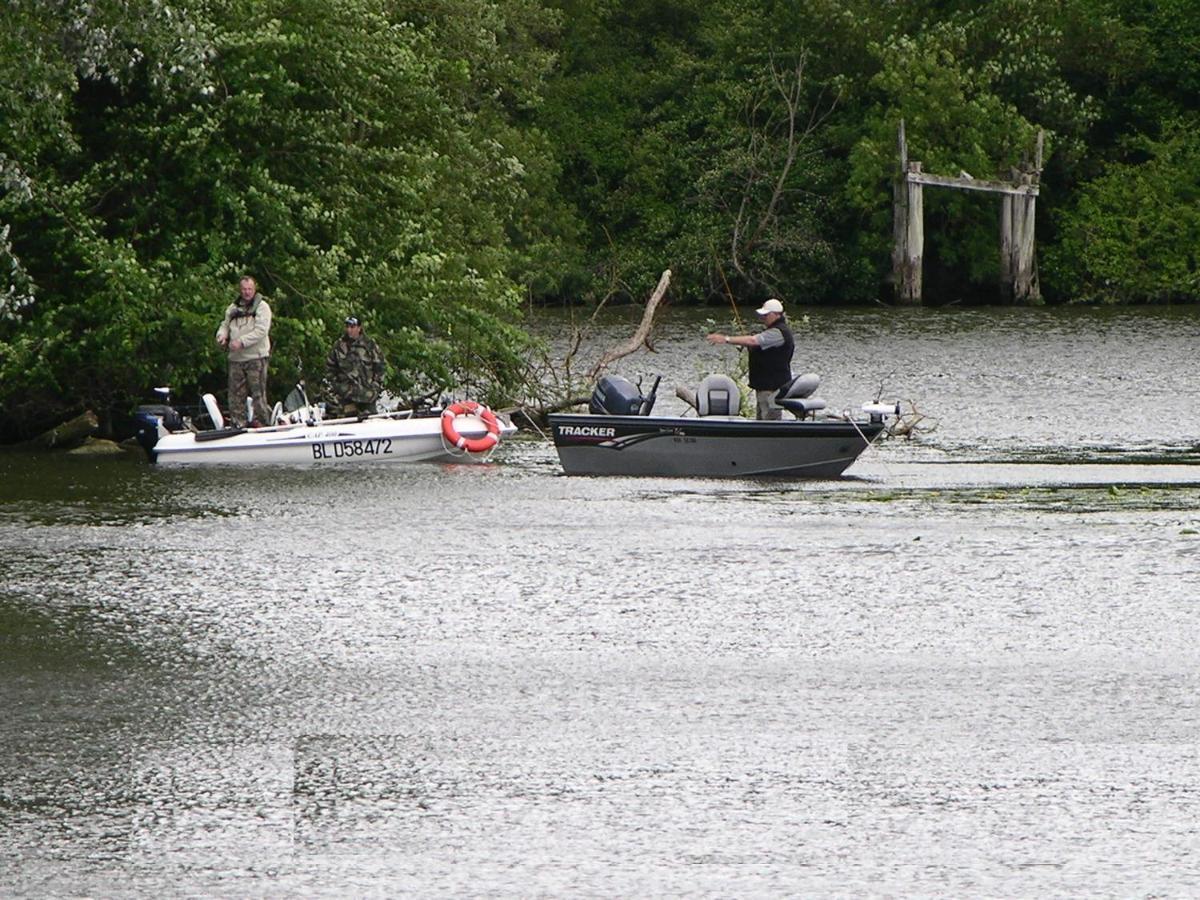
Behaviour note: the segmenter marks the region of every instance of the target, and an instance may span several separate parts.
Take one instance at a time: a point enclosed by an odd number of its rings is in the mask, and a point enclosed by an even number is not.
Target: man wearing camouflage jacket
[[[348,416],[370,415],[376,413],[376,403],[381,392],[386,365],[383,355],[375,341],[364,334],[360,319],[352,315],[345,319],[345,332],[335,343],[326,359],[326,378],[332,400],[341,408],[331,411],[333,415]]]

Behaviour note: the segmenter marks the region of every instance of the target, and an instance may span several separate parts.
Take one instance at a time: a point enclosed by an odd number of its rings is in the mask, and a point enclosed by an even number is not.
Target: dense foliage
[[[1161,141],[1143,140],[1144,157],[1135,162],[1113,162],[1103,175],[1081,186],[1070,209],[1063,212],[1059,241],[1047,251],[1048,270],[1061,289],[1080,301],[1115,302],[1193,300],[1200,295],[1200,270],[1197,265],[1200,224],[1200,132],[1196,124],[1171,126]]]
[[[526,171],[549,169],[549,149],[518,122],[535,99],[549,60],[545,37],[554,17],[532,3],[443,0],[404,3],[387,0],[213,0],[169,6],[156,0],[92,2],[17,0],[4,8],[1,103],[9,128],[0,138],[5,192],[0,199],[4,261],[12,274],[0,317],[0,397],[9,420],[52,419],[66,407],[120,408],[153,384],[220,386],[224,367],[212,335],[243,271],[255,275],[275,309],[273,374],[281,387],[297,376],[319,377],[323,357],[346,312],[356,311],[390,350],[389,386],[400,393],[458,382],[468,370],[484,384],[511,381],[519,366],[520,335],[509,324],[522,292],[513,274],[536,258],[540,232],[530,225]]]
[[[784,298],[792,302],[865,302],[887,297],[897,125],[906,122],[909,154],[931,172],[994,177],[1029,159],[1039,129],[1046,137],[1038,226],[1039,268],[1050,302],[1196,301],[1200,174],[1200,21],[1190,0],[1100,0],[878,3],[873,0],[42,0],[5,0],[0,15],[0,440],[21,437],[86,405],[106,415],[128,409],[150,384],[169,382],[186,391],[221,388],[225,366],[211,336],[241,272],[255,275],[275,306],[275,393],[299,376],[313,380],[346,312],[359,312],[390,357],[389,387],[402,394],[469,382],[475,393],[503,397],[521,380],[526,337],[515,325],[522,300],[594,301],[615,294],[644,298],[664,267],[672,267],[676,300]],[[927,300],[992,299],[998,274],[997,205],[992,197],[929,190],[927,198]]]
[[[1080,221],[1072,206],[1088,191],[1117,189],[1108,167],[1148,163],[1143,140],[1161,140],[1168,122],[1195,118],[1199,18],[1188,0],[1157,4],[1101,0],[906,3],[750,0],[734,4],[684,0],[599,3],[561,0],[568,27],[541,115],[567,175],[563,189],[586,223],[589,258],[605,262],[594,291],[612,289],[611,272],[645,281],[662,261],[676,266],[694,296],[732,291],[747,301],[775,292],[797,301],[870,301],[889,297],[888,272],[898,125],[906,121],[909,155],[931,173],[996,178],[1032,158],[1039,129],[1046,135],[1038,236],[1050,301],[1091,300],[1111,273],[1076,254],[1053,253],[1061,229]],[[998,297],[998,202],[989,195],[926,191],[926,295],[932,302]],[[1123,299],[1196,298],[1194,284],[1174,276],[1195,263],[1171,265],[1173,291],[1144,291],[1141,284],[1128,284]],[[1189,223],[1186,192],[1180,190],[1147,214]],[[1139,215],[1114,195],[1104,215]]]

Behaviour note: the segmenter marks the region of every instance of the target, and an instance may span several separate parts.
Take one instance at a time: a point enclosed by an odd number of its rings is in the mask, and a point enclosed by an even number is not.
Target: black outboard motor
[[[605,375],[600,378],[589,401],[589,412],[594,415],[613,415],[636,416],[649,415],[655,401],[658,384],[661,379],[657,379],[649,394],[643,397],[640,388],[621,376]]]
[[[185,430],[181,415],[169,404],[148,404],[139,406],[134,411],[133,418],[137,427],[136,438],[153,461],[154,455],[154,448],[160,436],[168,432]]]

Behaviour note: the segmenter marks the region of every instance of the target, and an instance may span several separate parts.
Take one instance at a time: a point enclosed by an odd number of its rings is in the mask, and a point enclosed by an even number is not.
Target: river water
[[[564,478],[547,442],[532,434],[503,446],[491,465],[166,471],[129,459],[0,458],[0,888],[3,896],[603,896],[982,895],[1195,896],[1200,893],[1200,687],[1195,638],[1200,632],[1200,310],[877,310],[812,310],[799,326],[798,368],[822,372],[830,406],[852,408],[880,393],[924,414],[917,436],[873,447],[840,482],[804,483]],[[709,313],[670,311],[651,352],[622,360],[620,372],[664,374],[662,410],[675,409],[670,387],[733,365],[733,351],[701,342]],[[629,333],[629,315],[618,310],[593,336],[601,349]],[[533,325],[561,344],[570,317],[546,313]]]

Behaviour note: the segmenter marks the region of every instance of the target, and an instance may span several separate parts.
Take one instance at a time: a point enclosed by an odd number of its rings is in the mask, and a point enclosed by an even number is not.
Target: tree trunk
[[[57,449],[68,449],[82,445],[86,439],[96,433],[99,427],[97,416],[90,409],[74,418],[57,426],[26,442],[16,445],[16,449],[34,450]]]

